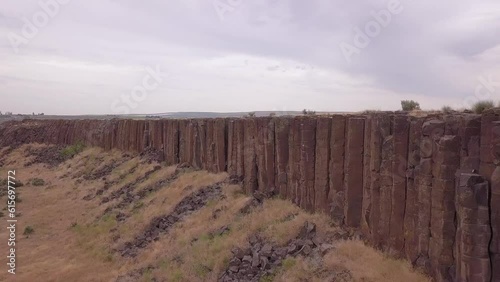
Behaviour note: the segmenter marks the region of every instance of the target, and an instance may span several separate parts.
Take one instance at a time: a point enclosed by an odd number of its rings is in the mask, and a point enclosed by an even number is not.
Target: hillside
[[[0,179],[7,179],[7,170],[15,170],[17,179],[23,184],[17,190],[17,281],[71,281],[237,281],[356,281],[429,281],[426,277],[412,270],[408,263],[389,258],[364,244],[359,232],[335,227],[328,216],[306,212],[290,202],[269,194],[257,193],[249,197],[243,191],[240,183],[226,173],[215,174],[193,168],[186,164],[170,166],[158,162],[155,154],[136,155],[115,150],[107,151],[97,148],[68,147],[28,144],[15,149],[3,148],[0,152]],[[8,229],[0,228],[0,240],[7,242]],[[6,201],[6,185],[2,185],[1,200]],[[4,271],[0,273],[0,280],[5,280],[9,274]],[[6,218],[8,212],[4,209],[1,215]]]

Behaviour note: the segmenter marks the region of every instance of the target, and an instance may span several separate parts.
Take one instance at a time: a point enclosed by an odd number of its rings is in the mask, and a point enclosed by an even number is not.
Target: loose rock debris
[[[25,166],[26,167],[36,164],[42,163],[47,164],[52,167],[54,167],[60,164],[67,159],[61,153],[64,147],[60,146],[48,146],[41,148],[33,148],[31,147],[27,149],[27,156],[34,156],[34,159],[26,163]]]
[[[314,223],[306,222],[297,237],[284,246],[276,246],[270,243],[266,243],[260,236],[251,236],[249,239],[250,247],[246,249],[235,248],[232,250],[233,256],[229,263],[229,266],[219,279],[220,282],[245,281],[258,281],[265,276],[272,276],[277,268],[281,265],[283,260],[288,256],[295,257],[299,255],[310,256],[314,251],[317,255],[320,252],[324,253],[334,246],[322,242],[316,235],[316,226]]]
[[[222,183],[218,183],[203,188],[186,197],[179,203],[175,207],[172,213],[164,216],[154,218],[144,232],[136,237],[133,241],[125,243],[125,245],[118,250],[123,257],[135,257],[140,249],[144,248],[152,242],[157,240],[161,234],[168,232],[173,225],[192,213],[202,208],[211,200],[221,196]]]

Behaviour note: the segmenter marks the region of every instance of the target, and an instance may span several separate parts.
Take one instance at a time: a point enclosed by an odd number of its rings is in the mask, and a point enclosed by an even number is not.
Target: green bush
[[[403,111],[407,111],[420,110],[420,106],[418,102],[411,100],[402,100],[401,103],[402,109]]]
[[[315,115],[316,113],[316,111],[311,110],[303,109],[302,113],[304,114],[302,115]]]
[[[494,108],[494,104],[493,101],[489,100],[484,100],[486,101],[479,101],[475,103],[472,107],[472,111],[473,111],[478,114],[480,114],[485,110],[492,108]]]
[[[453,109],[449,106],[443,106],[441,109],[441,111],[445,113],[449,113],[453,112]]]
[[[25,227],[23,234],[24,235],[30,235],[34,233],[34,228],[32,226],[29,226]]]
[[[45,185],[45,181],[42,179],[38,178],[34,178],[31,182],[32,185],[35,186],[41,186]]]
[[[62,157],[66,159],[70,159],[84,150],[85,146],[83,143],[83,142],[80,141],[75,144],[67,147],[62,150],[61,153]]]

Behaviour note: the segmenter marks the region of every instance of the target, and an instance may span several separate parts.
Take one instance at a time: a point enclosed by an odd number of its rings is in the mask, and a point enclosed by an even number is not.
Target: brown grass
[[[19,258],[18,273],[15,277],[20,281],[113,281],[118,276],[143,267],[154,266],[153,270],[143,274],[142,281],[149,281],[153,276],[168,281],[215,281],[226,267],[233,247],[246,247],[248,236],[258,233],[275,244],[282,245],[296,236],[305,221],[315,222],[319,235],[325,237],[337,230],[326,215],[306,213],[288,201],[277,199],[268,200],[248,214],[240,214],[240,210],[250,200],[237,185],[223,185],[224,198],[209,202],[206,206],[177,223],[168,233],[161,235],[160,239],[139,252],[135,259],[123,258],[113,249],[140,234],[154,217],[167,214],[185,197],[203,187],[222,181],[227,178],[227,173],[213,174],[203,171],[188,171],[181,175],[177,180],[121,211],[131,216],[124,222],[117,222],[114,213],[102,217],[104,209],[114,203],[100,204],[101,196],[89,201],[81,200],[84,196],[94,192],[105,183],[102,179],[87,181],[72,176],[81,176],[107,164],[121,159],[122,154],[116,151],[106,152],[100,149],[90,148],[55,168],[49,168],[42,164],[24,167],[27,158],[23,154],[28,147],[24,146],[10,153],[6,159],[9,164],[0,169],[0,178],[4,178],[8,169],[17,169],[19,179],[23,181],[35,177],[43,178],[48,184],[40,187],[26,186],[19,188],[22,200],[18,205],[19,212],[17,253]],[[323,259],[287,258],[278,271],[273,281],[329,281],[339,273],[349,273],[355,281],[429,281],[426,277],[413,271],[407,263],[391,259],[358,241],[339,242]],[[156,164],[142,164],[139,158],[132,158],[115,169],[106,179],[118,181],[105,195],[139,178]],[[169,176],[175,171],[175,167],[163,167],[133,189],[137,191]],[[210,233],[227,224],[230,228],[230,232],[221,236],[210,237]],[[28,238],[22,235],[22,230],[29,225],[34,227],[35,233]],[[0,228],[0,241],[6,242],[8,235],[5,228]],[[8,279],[4,270],[0,275],[0,281]],[[131,174],[126,173],[134,166],[138,168]]]

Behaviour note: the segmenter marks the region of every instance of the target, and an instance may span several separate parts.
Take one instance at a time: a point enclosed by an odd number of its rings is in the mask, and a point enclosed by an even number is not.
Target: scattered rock
[[[210,200],[220,196],[221,192],[221,183],[217,183],[203,188],[184,198],[181,202],[177,204],[172,213],[164,216],[154,218],[145,230],[132,241],[127,243],[118,250],[123,257],[135,257],[140,250],[159,238],[160,234],[168,232],[173,225],[192,213],[204,207]]]
[[[283,260],[288,256],[295,256],[300,255],[309,256],[313,254],[313,251],[317,250],[318,245],[315,244],[313,239],[316,237],[316,226],[314,223],[306,222],[299,233],[296,239],[292,240],[285,246],[280,247],[264,241],[260,236],[254,235],[249,237],[249,241],[250,247],[244,250],[235,247],[232,251],[233,257],[230,261],[228,267],[218,280],[222,282],[243,281],[260,281],[261,278],[268,275],[272,275],[276,267],[280,266]]]
[[[146,162],[150,164],[153,162],[161,163],[163,161],[164,155],[163,151],[152,147],[147,147],[144,151],[140,153],[140,156],[144,163],[145,162]]]

